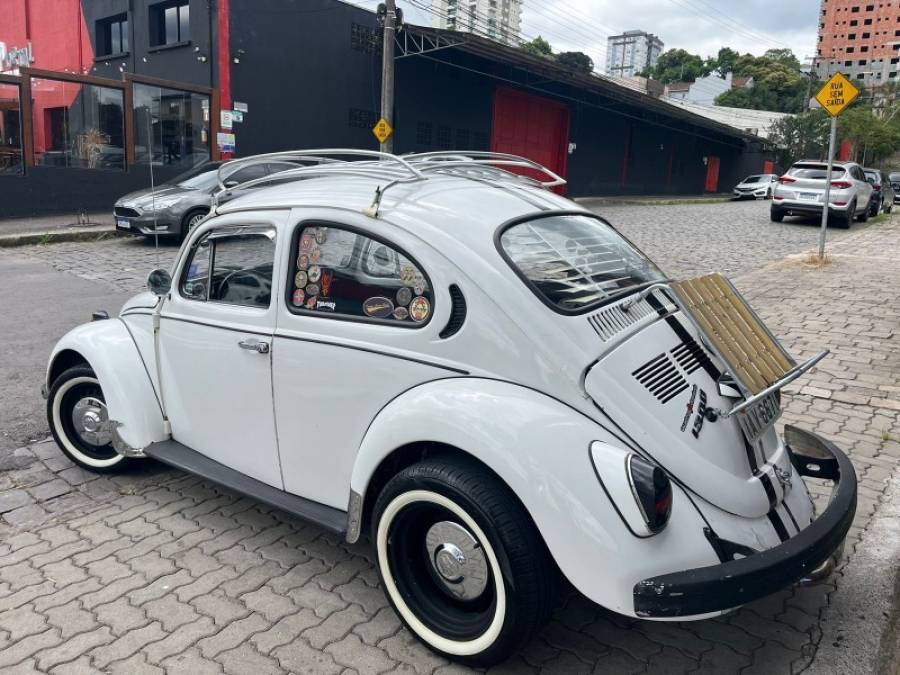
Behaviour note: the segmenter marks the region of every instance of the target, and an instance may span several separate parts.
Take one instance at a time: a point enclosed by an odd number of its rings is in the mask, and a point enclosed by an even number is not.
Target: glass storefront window
[[[136,83],[133,92],[134,113],[135,165],[147,165],[151,160],[154,164],[188,169],[210,159],[209,119],[210,115],[209,97],[206,95]]]
[[[21,109],[19,85],[0,83],[0,175],[20,175],[23,170]]]
[[[100,169],[125,169],[124,133],[124,93],[121,89],[58,80],[34,78],[32,82],[34,154],[36,165]]]

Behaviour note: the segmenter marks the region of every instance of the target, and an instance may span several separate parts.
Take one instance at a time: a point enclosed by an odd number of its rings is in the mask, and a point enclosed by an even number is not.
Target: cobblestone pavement
[[[419,646],[400,625],[381,592],[367,546],[349,546],[328,533],[204,481],[150,464],[130,475],[100,478],[71,466],[49,442],[22,447],[7,457],[0,478],[0,511],[6,524],[0,535],[0,673],[360,673],[467,673]],[[846,552],[850,560],[900,458],[900,300],[899,223],[873,226],[832,237],[833,264],[818,268],[781,257],[814,244],[815,228],[801,226],[787,235],[782,226],[769,227],[762,204],[677,206],[709,224],[722,206],[761,218],[736,228],[735,240],[747,253],[726,254],[737,284],[796,356],[806,356],[827,343],[833,355],[786,394],[784,420],[814,429],[850,451],[860,482],[859,507]],[[765,674],[801,672],[813,660],[820,637],[821,613],[841,584],[841,573],[822,586],[785,590],[726,617],[693,623],[655,623],[626,619],[596,607],[576,593],[569,593],[549,626],[522,653],[494,671],[500,673],[722,673]],[[668,214],[671,226],[660,225],[654,211],[676,207],[616,207],[615,221],[674,275],[688,275],[717,268],[714,246],[728,246],[728,223],[705,226],[690,264],[678,262],[692,249],[679,249],[686,232],[677,212]],[[116,289],[137,289],[155,254],[148,246],[126,240],[92,245],[72,244],[18,251],[12,255],[36,256],[78,276],[91,275]]]

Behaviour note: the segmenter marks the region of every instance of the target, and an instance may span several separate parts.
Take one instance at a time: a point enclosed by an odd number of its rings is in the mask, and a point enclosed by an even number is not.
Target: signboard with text
[[[834,118],[843,111],[858,95],[859,91],[846,76],[840,73],[835,73],[825,84],[815,97],[818,103]]]

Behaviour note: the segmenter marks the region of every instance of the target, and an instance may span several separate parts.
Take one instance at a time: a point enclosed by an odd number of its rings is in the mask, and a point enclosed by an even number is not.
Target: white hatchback
[[[399,157],[372,152],[327,150],[276,154],[308,165],[234,188],[187,237],[172,268],[151,273],[147,291],[128,301],[117,318],[82,324],[62,338],[50,357],[45,389],[50,427],[63,453],[88,470],[119,471],[147,456],[194,472],[356,541],[367,532],[373,545],[384,591],[406,626],[434,651],[473,665],[495,664],[523,645],[551,615],[561,575],[596,603],[627,616],[662,620],[700,619],[719,615],[800,580],[813,581],[829,575],[855,513],[857,480],[846,456],[829,441],[788,425],[783,439],[774,428],[781,410],[779,391],[827,353],[797,365],[723,276],[672,281],[605,220],[547,189],[564,181],[527,159],[487,153],[437,153]],[[817,516],[802,477],[832,481],[830,506]],[[273,160],[271,156],[236,160],[239,165]]]

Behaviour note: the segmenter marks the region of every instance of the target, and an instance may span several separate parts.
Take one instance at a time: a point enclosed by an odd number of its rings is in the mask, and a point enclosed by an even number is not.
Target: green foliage
[[[821,108],[807,112],[779,120],[773,124],[769,138],[778,148],[778,164],[786,168],[799,159],[808,158],[819,158],[826,157],[830,122],[828,116]]]
[[[724,47],[719,50],[718,55],[714,59],[710,59],[709,67],[723,77],[729,72],[734,72],[736,63],[740,56],[738,52],[728,47]]]
[[[581,52],[562,52],[556,56],[557,62],[575,71],[588,74],[592,73],[594,69],[594,64],[592,60],[588,55]]]
[[[520,48],[525,51],[536,56],[551,57],[553,54],[551,46],[548,42],[539,35],[532,40],[521,44]]]
[[[662,53],[659,57],[656,65],[643,71],[641,75],[666,83],[681,81],[693,82],[698,78],[708,75],[711,71],[710,63],[703,60],[700,56],[692,54],[682,49],[672,49]]]
[[[900,118],[890,112],[885,116],[883,109],[877,111],[868,103],[856,103],[840,114],[838,118],[838,137],[842,140],[848,140],[854,144],[855,160],[868,165],[877,164],[879,160],[889,157],[900,149]]]

